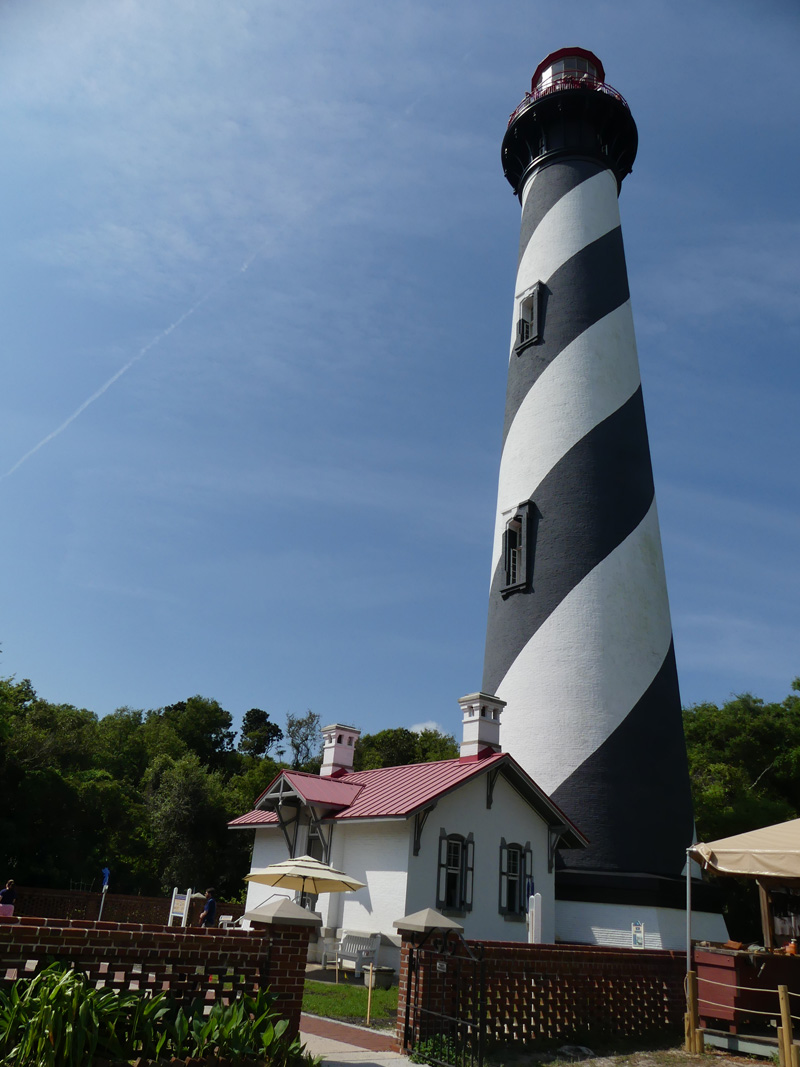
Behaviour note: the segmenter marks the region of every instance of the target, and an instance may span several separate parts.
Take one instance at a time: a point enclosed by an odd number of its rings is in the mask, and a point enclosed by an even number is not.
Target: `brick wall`
[[[289,1020],[289,1031],[297,1033],[299,1028],[305,965],[308,949],[309,927],[259,924],[258,930],[184,929],[146,924],[16,916],[0,919],[0,986],[7,986],[17,979],[32,976],[54,959],[61,960],[81,969],[96,986],[134,990],[167,991],[177,999],[191,1001],[200,997],[209,1008],[218,1000],[229,1001],[242,993],[269,987],[277,999],[276,1009]]]
[[[624,1037],[640,1037],[682,1033],[685,1002],[683,987],[685,960],[683,953],[610,948],[469,941],[469,948],[483,960],[484,995],[481,1006],[484,1022],[484,1039],[491,1045],[547,1045],[578,1041],[588,1044]],[[403,1046],[406,1006],[409,999],[432,1009],[432,1013],[417,1013],[414,1042],[437,1030],[436,1010],[456,1018],[476,1006],[471,971],[457,962],[467,955],[460,943],[449,958],[430,949],[417,954],[418,970],[409,984],[409,952],[412,946],[405,936],[402,943],[397,1029],[398,1045]],[[444,963],[445,970],[437,970],[437,961]]]
[[[101,894],[96,892],[16,886],[15,915],[53,918],[95,920],[100,912]],[[128,923],[165,924],[168,918],[171,897],[147,897],[107,892],[102,915],[104,921]],[[227,903],[218,900],[218,914],[230,914],[235,919],[243,914],[245,906],[239,903]],[[204,903],[198,900],[192,902],[189,923],[196,925]]]

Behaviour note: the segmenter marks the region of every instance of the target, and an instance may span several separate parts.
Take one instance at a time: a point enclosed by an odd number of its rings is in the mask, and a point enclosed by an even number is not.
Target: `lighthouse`
[[[636,157],[638,133],[626,100],[606,82],[601,60],[583,48],[564,48],[549,55],[535,70],[530,90],[512,115],[501,147],[504,172],[523,208],[515,288],[482,689],[505,702],[500,742],[587,836],[590,848],[557,853],[556,936],[564,940],[630,945],[631,923],[644,924],[648,947],[682,947],[683,874],[693,833],[693,816],[666,584],[618,204],[620,188]],[[720,919],[712,932],[727,937]]]

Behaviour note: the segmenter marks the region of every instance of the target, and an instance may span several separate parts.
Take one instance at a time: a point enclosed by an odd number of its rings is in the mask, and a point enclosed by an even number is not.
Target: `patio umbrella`
[[[315,895],[327,892],[341,892],[360,889],[366,884],[308,855],[296,858],[284,860],[260,869],[254,869],[245,877],[246,881],[269,886],[300,890],[303,895],[310,894]]]

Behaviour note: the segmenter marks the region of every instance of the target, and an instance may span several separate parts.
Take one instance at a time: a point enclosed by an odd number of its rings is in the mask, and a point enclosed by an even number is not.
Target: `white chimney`
[[[320,776],[336,776],[351,772],[353,768],[354,748],[356,742],[360,736],[361,731],[356,728],[336,723],[322,728],[323,742],[323,759],[320,771]]]
[[[506,702],[491,694],[477,692],[460,698],[459,703],[462,709],[462,739],[460,749],[460,758],[470,757],[474,758],[501,751],[500,740],[500,717],[502,709],[506,706]]]

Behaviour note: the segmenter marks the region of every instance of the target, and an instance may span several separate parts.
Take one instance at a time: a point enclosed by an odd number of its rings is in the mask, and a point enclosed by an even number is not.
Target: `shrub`
[[[200,1002],[186,1013],[165,994],[154,995],[94,988],[81,973],[53,964],[32,979],[16,981],[8,994],[0,990],[0,1066],[5,1067],[89,1067],[98,1060],[129,1061],[137,1057],[154,1058],[165,1056],[202,1058],[255,1059],[275,1067],[311,1067],[316,1061],[304,1052],[298,1039],[289,1039],[285,1033],[288,1022],[278,1016],[270,993],[261,990],[254,997],[244,996],[228,1005],[215,1004],[206,1017]]]
[[[459,1061],[458,1053],[455,1042],[448,1034],[435,1034],[418,1042],[410,1055],[411,1062],[418,1063],[436,1065],[443,1063],[454,1065]]]

